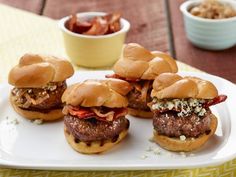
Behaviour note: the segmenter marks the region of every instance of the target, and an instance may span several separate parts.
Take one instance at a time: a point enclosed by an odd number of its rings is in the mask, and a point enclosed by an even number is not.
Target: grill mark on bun
[[[209,135],[211,132],[211,130],[208,130],[204,133],[207,135]]]
[[[65,132],[66,139],[70,145],[71,145],[73,149],[81,153],[88,154],[97,154],[108,150],[121,141],[125,138],[128,132],[127,130],[122,130],[124,131],[120,132],[118,139],[114,142],[111,142],[111,139],[99,141],[91,141],[89,146],[88,147],[87,142],[82,141],[78,143],[75,143],[74,138],[75,137],[71,134],[68,134],[66,130],[67,129],[65,126],[64,130],[64,134]]]
[[[75,143],[80,143],[80,140],[78,138],[74,138]],[[68,130],[65,131],[69,134],[70,134],[68,131]]]
[[[113,143],[117,141],[119,137],[119,135],[115,135],[112,139],[111,142],[113,142]]]
[[[91,142],[86,142],[86,144],[89,148],[91,146]]]
[[[127,120],[126,130],[128,130],[130,126],[130,122],[128,121]]]
[[[100,143],[100,147],[101,147],[105,144],[104,140],[101,140]]]
[[[110,142],[114,143],[118,141],[120,135],[118,135],[120,134],[116,135],[111,139],[109,139],[97,141],[99,143],[99,147],[100,145],[102,147],[106,142]],[[84,143],[89,147],[92,145],[93,141],[89,141],[87,142]],[[74,138],[74,142],[78,144],[79,143],[84,141],[80,141],[78,138]],[[68,135],[70,135],[70,133],[66,128],[65,130]]]

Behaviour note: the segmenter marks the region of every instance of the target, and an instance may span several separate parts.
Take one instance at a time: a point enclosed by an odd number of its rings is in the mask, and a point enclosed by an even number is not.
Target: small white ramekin
[[[200,48],[211,50],[221,50],[229,48],[235,45],[236,45],[236,17],[229,18],[223,19],[208,19],[195,16],[190,13],[189,10],[193,7],[201,3],[203,0],[191,0],[184,2],[180,7],[180,9],[183,14],[185,29],[187,36],[191,43]],[[226,3],[230,5],[234,8],[236,9],[236,1],[230,0],[218,0],[222,3]]]

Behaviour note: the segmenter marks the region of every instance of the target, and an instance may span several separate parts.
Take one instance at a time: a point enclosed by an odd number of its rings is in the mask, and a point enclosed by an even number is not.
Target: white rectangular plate
[[[63,131],[63,120],[50,123],[45,123],[41,125],[36,125],[15,113],[8,100],[9,93],[12,87],[7,84],[0,85],[0,91],[1,95],[0,100],[0,165],[17,168],[38,169],[71,170],[131,170],[154,169],[166,169],[189,168],[212,165],[216,165],[232,159],[236,156],[236,109],[235,105],[236,97],[236,86],[228,81],[218,77],[203,73],[181,72],[180,75],[188,75],[197,76],[211,81],[217,86],[219,93],[228,95],[227,101],[212,108],[213,113],[218,117],[219,123],[216,133],[202,148],[197,151],[188,154],[168,152],[162,149],[156,144],[149,141],[152,136],[152,132],[153,128],[151,120],[136,118],[131,116],[127,116],[131,124],[128,137],[112,149],[104,153],[96,155],[85,155],[77,153],[70,147],[65,139]],[[75,73],[72,78],[68,80],[68,85],[88,79],[103,79],[105,74],[111,73],[111,71],[83,71]]]

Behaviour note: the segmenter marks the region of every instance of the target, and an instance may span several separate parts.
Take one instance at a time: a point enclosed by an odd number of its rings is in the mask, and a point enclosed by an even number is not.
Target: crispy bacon
[[[71,15],[71,17],[66,23],[66,27],[71,31],[79,34],[94,35],[101,35],[110,34],[118,31],[122,28],[121,27],[120,21],[121,15],[120,13],[113,13],[103,16],[96,16],[90,19],[86,20],[79,19],[75,14],[73,15]]]
[[[77,117],[81,119],[84,119],[95,118],[102,121],[112,121],[118,118],[118,117],[125,116],[127,113],[127,109],[125,108],[106,108],[105,111],[100,107],[93,107],[89,108],[83,107],[76,107],[69,105],[68,105],[63,109],[63,113],[65,114],[69,114]]]
[[[124,80],[130,82],[137,82],[141,80],[142,79],[136,78],[125,78],[120,76],[116,74],[109,74],[104,77],[108,78],[112,78]]]
[[[71,16],[70,20],[66,22],[66,26],[70,31],[81,34],[87,31],[91,28],[92,24],[90,22],[79,20],[81,19],[77,19],[77,17],[75,14]]]
[[[140,83],[136,82],[135,82],[132,84],[135,89],[140,92],[142,91],[142,87]]]
[[[108,22],[101,17],[96,17],[92,20],[91,24],[92,22],[92,24],[91,28],[87,31],[83,32],[83,34],[90,35],[103,35],[107,33],[109,29],[109,25]]]
[[[144,102],[146,102],[147,98],[147,94],[150,86],[150,81],[145,81],[145,82],[141,90],[141,100]]]
[[[31,97],[30,96],[27,92],[25,95],[25,97],[27,100],[27,102],[32,103],[30,104],[36,105],[40,104],[45,101],[45,100],[49,98],[49,94],[47,94],[43,97],[39,97],[35,99],[34,99]]]
[[[108,15],[104,16],[104,20],[105,19],[107,20],[109,25],[109,29],[107,33],[109,34],[110,33],[119,31],[121,28],[120,22],[121,14],[119,13],[114,13],[112,14],[106,14]]]
[[[91,108],[91,109],[96,115],[97,116],[100,118],[104,118],[108,121],[114,121],[112,120],[119,118],[117,117],[125,116],[127,113],[127,109],[123,108],[113,108],[108,111],[109,112],[102,113],[102,111],[98,108]]]
[[[33,96],[27,92],[29,90],[25,89],[20,89],[22,90],[17,89],[15,100],[16,104],[21,107],[25,108],[29,108],[32,105],[37,105],[42,103],[49,98],[49,94],[47,94],[40,96]],[[26,99],[23,99],[24,98]]]
[[[90,118],[94,116],[95,116],[97,115],[88,108],[83,108],[81,109],[77,107],[73,107],[73,106],[68,105],[64,107],[63,112],[64,114],[68,114],[68,113],[74,116],[76,116],[80,118]]]
[[[91,108],[91,109],[96,115],[97,116],[102,118],[106,118],[106,120],[111,121],[113,120],[114,114],[115,112],[114,111],[110,111],[106,113],[102,113],[96,108]]]
[[[215,98],[210,100],[205,103],[204,107],[208,108],[209,107],[213,105],[215,105],[225,101],[227,98],[227,96],[225,95],[220,95],[216,97]]]

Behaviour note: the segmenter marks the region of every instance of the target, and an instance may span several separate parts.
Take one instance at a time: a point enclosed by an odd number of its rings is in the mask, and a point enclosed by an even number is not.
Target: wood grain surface
[[[168,34],[165,16],[164,0],[148,0],[148,3],[146,3],[142,0],[126,0],[128,1],[120,0],[91,0],[87,1],[69,0],[47,0],[44,8],[43,15],[56,19],[75,13],[87,11],[96,11],[113,12],[117,11],[121,12],[123,17],[128,20],[131,24],[131,29],[129,33],[127,38],[127,42],[136,42],[141,44],[151,50],[155,50],[168,51],[169,48],[168,43]]]
[[[75,13],[87,11],[98,11],[113,12],[117,11],[121,12],[123,17],[127,19],[131,24],[131,29],[127,37],[127,42],[136,42],[141,44],[151,50],[159,50],[167,52],[171,50],[175,58],[197,68],[209,73],[217,75],[236,83],[236,46],[227,50],[216,52],[204,50],[194,47],[186,38],[182,16],[179,10],[179,6],[185,0],[150,0],[145,3],[141,0],[95,0],[84,1],[80,0],[0,0],[0,2],[8,5],[40,14],[56,19]],[[165,9],[165,3],[167,3],[169,8]],[[166,13],[171,17],[167,19]]]
[[[187,39],[185,33],[182,15],[179,9],[180,4],[185,0],[169,0],[170,13],[173,35],[173,45],[175,50],[175,54],[177,59],[197,68],[212,74],[220,76],[225,78],[235,83],[236,83],[236,46],[230,49],[216,52],[212,51],[203,50],[193,46]]]
[[[38,14],[42,14],[41,13],[43,9],[44,4],[44,0],[0,0],[0,4],[1,3],[14,7],[25,10]]]

